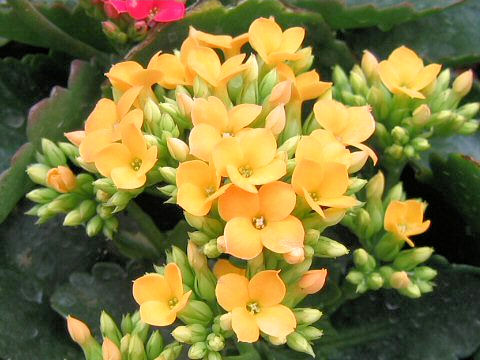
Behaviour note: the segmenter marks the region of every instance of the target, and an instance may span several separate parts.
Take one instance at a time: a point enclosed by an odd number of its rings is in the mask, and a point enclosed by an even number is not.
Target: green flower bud
[[[190,347],[188,353],[188,358],[191,359],[203,359],[207,354],[207,347],[205,342],[197,342]]]
[[[259,85],[259,99],[261,103],[270,95],[274,87],[278,82],[279,81],[277,72],[275,68],[274,68],[265,75],[261,81]]]
[[[461,98],[468,94],[470,91],[472,87],[473,81],[473,73],[471,69],[469,70],[464,72],[457,77],[454,81],[452,85],[453,92],[460,98]]]
[[[160,355],[160,359],[165,360],[175,360],[179,357],[183,347],[182,345],[176,342],[174,342],[167,345]]]
[[[164,347],[164,342],[163,338],[161,334],[158,330],[155,330],[150,337],[146,345],[146,349],[147,359],[152,360],[158,357],[162,351]]]
[[[335,84],[335,88],[337,88],[341,91],[346,90],[350,90],[350,86],[348,78],[346,74],[343,70],[339,65],[335,65],[332,73],[333,83]]]
[[[208,326],[213,320],[213,313],[209,306],[204,302],[196,300],[190,300],[184,309],[176,315],[186,324],[200,324],[204,326]]]
[[[192,269],[189,264],[187,256],[184,251],[179,248],[175,246],[172,246],[172,251],[169,253],[167,253],[167,263],[173,262],[177,264],[181,270],[183,282],[188,286],[192,288],[194,284],[194,275]]]
[[[189,156],[190,150],[187,144],[181,140],[177,138],[173,137],[171,137],[167,139],[167,148],[172,158],[180,162],[186,161],[188,156]]]
[[[78,147],[70,143],[65,142],[61,142],[57,144],[59,147],[68,158],[73,162],[75,162],[75,159],[79,156],[80,156]]]
[[[310,246],[315,247],[320,237],[320,231],[319,231],[315,229],[310,229],[306,231],[305,240],[305,244]]]
[[[179,326],[175,328],[171,334],[175,340],[181,343],[193,344],[194,343],[205,340],[206,336],[206,328],[199,324],[194,324],[187,326]],[[200,336],[194,336],[194,334],[198,334],[199,332]]]
[[[409,297],[410,298],[417,298],[421,297],[421,291],[417,284],[411,283],[408,287],[404,288],[398,289],[398,292],[405,296]]]
[[[177,196],[176,195],[178,190],[177,189],[176,185],[167,185],[165,186],[156,188],[161,192],[161,193],[169,197]]]
[[[338,242],[323,236],[320,236],[316,245],[313,246],[315,252],[315,256],[322,257],[334,258],[348,254],[349,250],[342,244]]]
[[[315,354],[312,347],[309,343],[306,338],[297,332],[293,332],[287,336],[287,346],[296,351],[305,353],[310,355],[314,358],[315,358]]]
[[[294,314],[297,321],[297,325],[308,325],[312,324],[316,322],[321,318],[322,314],[321,310],[310,308],[295,308],[297,309],[293,309]]]
[[[133,335],[137,335],[143,343],[146,342],[150,328],[150,325],[145,323],[144,322],[140,320],[134,326],[133,330],[131,334]]]
[[[360,249],[356,249],[353,253],[353,259],[355,266],[361,268],[366,267],[370,267],[371,263],[369,254],[363,249],[361,247]],[[375,266],[373,263],[373,267]]]
[[[302,136],[297,135],[289,138],[278,148],[278,151],[285,151],[287,154],[290,159],[293,155],[294,155],[299,141],[301,137]]]
[[[287,161],[287,175],[290,176],[292,175],[294,170],[296,166],[296,160],[294,159],[290,159],[288,160]]]
[[[212,333],[207,336],[207,346],[210,350],[215,351],[217,352],[222,350],[225,346],[225,340],[223,336]]]
[[[118,212],[126,208],[128,204],[132,198],[132,194],[126,191],[119,191],[117,192],[111,196],[106,205],[109,206],[115,207],[114,212]]]
[[[41,189],[37,189],[33,190],[26,194],[26,197],[30,200],[37,203],[44,204],[48,203],[53,200],[59,196],[59,193],[52,189],[48,188],[39,188]]]
[[[384,282],[383,278],[382,277],[379,273],[375,272],[373,272],[367,276],[367,284],[369,288],[373,290],[377,290],[381,288],[383,286]]]
[[[480,103],[478,102],[474,102],[476,103],[468,103],[464,105],[457,109],[457,114],[461,115],[468,119],[470,119],[474,117],[478,112],[480,108]]]
[[[470,135],[474,133],[478,130],[479,124],[478,120],[470,120],[466,122],[456,131],[460,134],[465,135]]]
[[[352,94],[351,92],[347,91],[342,91],[342,93],[341,94],[345,102],[346,103],[352,106],[363,106],[367,104],[364,96]]]
[[[381,260],[389,262],[393,260],[397,255],[404,244],[403,240],[396,238],[392,233],[386,233],[378,242],[374,248],[374,252],[377,258]]]
[[[353,177],[349,178],[349,183],[347,192],[349,195],[354,194],[361,190],[367,183],[367,180],[356,177]]]
[[[120,342],[122,337],[122,333],[120,331],[112,318],[104,311],[102,311],[100,318],[100,328],[103,338],[108,338],[112,341],[118,346],[120,346]]]
[[[206,359],[207,360],[222,360],[222,355],[221,357],[220,353],[213,351],[209,351],[207,356]]]
[[[379,268],[378,271],[382,277],[383,278],[385,287],[389,287],[390,286],[389,282],[391,277],[394,272],[393,268],[392,268],[389,266],[383,266]]]
[[[358,285],[364,281],[364,275],[362,272],[355,270],[350,270],[346,277],[346,280],[355,285]]]
[[[450,78],[451,76],[450,69],[447,68],[441,72],[437,78],[435,86],[435,94],[437,94],[447,89],[450,83]]]
[[[104,220],[109,218],[112,216],[114,208],[103,204],[99,204],[96,210],[98,215]]]
[[[50,169],[49,167],[43,164],[37,163],[38,164],[29,165],[26,170],[27,174],[29,177],[34,183],[46,186],[46,180],[47,174]]]
[[[437,275],[437,271],[427,266],[419,266],[421,267],[416,267],[414,270],[415,277],[421,280],[428,281],[434,279]]]
[[[24,213],[25,215],[34,216],[38,216],[38,211],[42,206],[40,205],[36,205],[34,206],[30,209]]]
[[[125,334],[131,333],[133,330],[133,325],[132,318],[130,314],[128,314],[122,316],[121,327],[122,332]]]
[[[138,335],[131,335],[128,347],[128,359],[131,360],[147,360],[143,342]]]
[[[194,81],[193,88],[194,97],[200,97],[205,98],[210,95],[210,92],[208,84],[202,79],[198,76],[197,76]]]
[[[93,186],[94,184],[94,189],[98,189],[103,191],[111,195],[112,195],[117,192],[117,189],[110,178],[102,178],[95,181],[94,180]]]
[[[100,190],[96,190],[95,195],[96,200],[99,202],[106,202],[110,199],[111,195],[102,190],[98,189]]]
[[[414,125],[422,127],[426,125],[429,120],[431,116],[431,112],[429,107],[426,104],[422,104],[415,109],[412,114],[412,122]]]
[[[286,344],[287,340],[287,338],[285,337],[280,337],[268,336],[268,340],[272,345],[276,346],[280,346]]]
[[[128,359],[128,352],[131,335],[130,334],[126,334],[121,340],[120,345],[120,351],[122,355],[122,359]]]
[[[96,215],[89,220],[86,227],[86,232],[89,237],[91,237],[95,236],[99,234],[103,227],[103,222],[102,218],[98,215]]]
[[[147,98],[143,111],[144,116],[145,124],[153,134],[155,134],[155,130],[159,129],[155,129],[155,125],[154,124],[159,122],[160,120],[161,114],[160,110],[158,106],[151,98]]]
[[[405,128],[399,126],[395,126],[392,130],[391,133],[392,137],[395,142],[403,145],[407,143],[409,141],[409,137],[408,132]]]
[[[221,330],[226,331],[231,331],[232,329],[232,313],[230,312],[225,314],[224,314],[219,317],[219,323]]]
[[[378,170],[377,174],[370,179],[366,187],[366,193],[367,199],[381,199],[382,196],[384,191],[385,185],[385,178],[382,172]]]
[[[88,220],[95,215],[96,211],[96,202],[92,200],[83,200],[77,208],[80,212],[81,220],[82,223]]]
[[[411,281],[408,275],[405,271],[398,271],[392,273],[389,279],[390,286],[396,289],[403,289],[408,287],[411,283]]]
[[[113,234],[117,232],[118,228],[118,219],[115,217],[111,217],[107,219],[103,219],[105,220],[103,229],[103,233],[107,238],[111,239],[113,238]]]
[[[428,293],[433,291],[433,286],[430,282],[421,280],[417,280],[416,283],[416,284],[419,288],[422,294],[424,293]]]
[[[355,93],[364,96],[366,96],[368,92],[368,87],[366,79],[363,75],[363,72],[356,72],[352,70],[350,73],[350,83]],[[355,65],[354,68],[359,66]]]
[[[410,145],[406,145],[404,148],[404,154],[407,158],[411,159],[416,157],[416,152],[414,147]]]
[[[390,146],[385,149],[385,154],[389,156],[392,160],[399,160],[402,158],[403,154],[403,150],[404,150],[402,146],[397,144],[395,144]]]
[[[434,249],[430,247],[421,247],[417,248],[401,251],[394,260],[393,265],[396,268],[400,270],[404,270],[408,271],[411,270],[421,263],[422,263],[429,259],[433,253]]]
[[[203,246],[203,251],[205,255],[209,258],[217,258],[221,253],[217,245],[217,239],[211,239],[210,241]]]
[[[229,81],[227,86],[228,90],[229,97],[232,99],[236,99],[240,97],[244,84],[243,77],[241,74],[236,76]]]
[[[65,165],[67,161],[65,155],[61,149],[54,143],[50,139],[43,138],[41,141],[42,151],[45,158],[49,165],[56,167],[60,165]]]
[[[59,195],[56,199],[52,200],[48,205],[48,209],[53,212],[58,213],[68,212],[69,211],[76,207],[81,199],[80,197],[75,194],[71,193],[66,193],[68,194],[63,194]]]
[[[252,82],[247,86],[243,88],[240,99],[238,99],[237,103],[248,104],[256,104],[258,100],[258,93],[257,86],[256,82]]]
[[[195,292],[202,298],[212,303],[215,302],[216,297],[215,294],[216,283],[216,279],[209,269],[208,271],[204,271],[196,272],[196,275],[194,285]]]
[[[323,336],[323,331],[312,326],[308,326],[297,330],[303,337],[309,341],[312,341],[317,340]]]
[[[366,77],[370,80],[368,81],[373,81],[377,79],[378,77],[378,69],[377,71],[378,62],[377,58],[370,52],[368,50],[364,50],[361,62],[361,68]]]
[[[388,191],[386,196],[383,202],[385,208],[386,207],[387,207],[390,202],[398,200],[403,200],[405,199],[405,195],[403,191],[403,186],[400,182],[395,185]]]
[[[63,226],[77,226],[83,223],[84,220],[78,208],[77,208],[67,213],[65,217],[63,222]]]
[[[428,150],[431,146],[428,140],[424,138],[420,137],[417,137],[412,140],[411,144],[416,151],[421,152]]]
[[[200,231],[196,231],[194,232],[188,232],[189,238],[189,239],[197,245],[199,246],[203,246],[204,245],[211,240],[209,236]]]

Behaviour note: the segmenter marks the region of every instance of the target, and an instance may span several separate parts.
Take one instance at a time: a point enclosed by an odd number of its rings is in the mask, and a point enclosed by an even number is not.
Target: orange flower
[[[296,76],[291,68],[287,64],[281,63],[277,65],[277,70],[279,74],[280,80],[290,80],[293,85],[293,99],[301,102],[318,98],[328,90],[332,86],[332,82],[324,82],[320,81],[319,74],[314,70],[300,74],[301,75]]]
[[[426,207],[424,203],[416,200],[408,200],[406,201],[392,201],[387,208],[384,219],[384,228],[395,235],[400,239],[406,242],[413,247],[414,243],[409,237],[413,235],[417,235],[426,231],[430,225],[430,220],[423,221],[424,212]]]
[[[216,288],[216,294],[217,300],[221,307],[232,314],[232,328],[236,335],[239,341],[244,342],[253,343],[259,339],[260,331],[270,336],[283,338],[293,332],[297,325],[295,317],[291,309],[281,304],[286,293],[286,289],[285,285],[279,276],[277,271],[269,270],[257,273],[250,281],[245,277],[237,274],[228,274],[221,277],[218,281]]]
[[[255,120],[262,110],[262,106],[251,104],[242,104],[234,107],[227,111],[227,109],[222,101],[215,97],[211,96],[207,99],[199,98],[195,99],[191,114],[194,127],[190,132],[189,141],[191,154],[203,160],[208,161],[210,160],[213,148],[225,137],[232,137]]]
[[[211,48],[200,46],[198,46],[190,50],[188,57],[188,66],[199,76],[213,87],[224,87],[229,80],[241,72],[246,68],[245,64],[242,64],[246,54],[240,54],[227,59],[222,65],[216,52]]]
[[[50,169],[47,173],[46,181],[48,185],[57,191],[62,193],[66,193],[71,191],[76,188],[76,178],[74,174],[69,167],[63,166],[58,166],[58,167]]]
[[[147,143],[141,132],[133,123],[129,123],[121,128],[121,133],[122,143],[114,143],[109,145],[100,151],[96,156],[95,165],[98,170],[103,176],[111,178],[118,189],[133,189],[138,188],[144,185],[146,181],[146,173],[155,165],[157,158],[157,147],[153,146],[147,149]]]
[[[142,321],[148,324],[156,326],[166,326],[170,325],[175,321],[177,314],[186,306],[192,291],[184,292],[181,272],[178,266],[174,263],[169,263],[165,268],[165,276],[153,273],[147,274],[135,280],[133,284],[133,296],[135,300],[140,306],[140,314]]]
[[[189,37],[195,40],[198,45],[213,48],[217,48],[222,50],[227,58],[234,56],[239,54],[241,49],[246,42],[248,42],[248,34],[242,34],[234,38],[228,35],[215,35],[204,32],[197,30],[192,26],[190,26],[189,31]]]
[[[324,99],[317,102],[314,106],[314,112],[317,122],[325,129],[333,133],[339,141],[346,145],[355,147],[367,153],[376,164],[377,157],[373,150],[361,143],[368,139],[375,132],[375,121],[368,106],[354,107],[347,107],[341,103],[333,100]]]
[[[304,234],[303,224],[295,217],[291,215],[296,203],[296,196],[290,184],[275,181],[261,187],[257,194],[250,193],[232,185],[219,199],[219,214],[227,222],[224,232],[224,239],[227,253],[242,259],[252,259],[261,253],[264,246],[275,253],[288,253],[295,249],[303,248]]]
[[[218,176],[213,166],[199,160],[194,160],[181,163],[177,170],[176,177],[176,181],[178,189],[177,198],[177,203],[186,211],[196,216],[204,216],[210,211],[213,201],[226,191],[230,184],[220,187],[221,177]]]
[[[257,128],[243,131],[233,138],[224,138],[218,143],[213,152],[213,161],[217,170],[221,176],[228,176],[232,183],[245,190],[254,193],[258,192],[255,185],[261,185],[280,179],[286,172],[286,161],[285,157],[277,153],[277,144],[274,136],[268,129]]]
[[[157,69],[160,71],[164,71],[164,76],[158,79],[158,83],[163,87],[167,89],[175,89],[179,85],[193,85],[193,79],[189,78],[186,66],[182,62],[179,56],[172,54],[162,54],[159,52],[153,56],[148,64],[148,68],[153,69]]]
[[[383,83],[392,93],[399,94],[404,94],[412,98],[426,99],[422,91],[435,81],[437,76],[441,69],[441,65],[437,64],[432,64],[424,66],[422,59],[413,51],[403,45],[392,52],[387,60],[380,62],[377,68],[378,72]]]
[[[120,140],[121,136],[121,127],[129,123],[133,123],[139,130],[143,122],[143,113],[140,109],[130,110],[135,100],[141,91],[141,87],[135,87],[126,91],[119,100],[117,104],[111,100],[107,99],[101,99],[87,119],[85,125],[84,137],[79,146],[79,151],[82,158],[87,163],[95,161],[96,154],[105,147],[116,141]],[[71,133],[66,133],[68,139]],[[78,137],[77,132],[74,132],[76,137]]]
[[[300,27],[289,28],[284,33],[280,27],[273,18],[258,18],[250,25],[248,33],[250,45],[254,48],[266,64],[277,64],[284,61],[291,60],[298,60],[303,58],[304,54],[298,54],[297,51],[300,47],[303,41],[305,34],[305,30]]]
[[[343,164],[332,162],[319,163],[309,160],[304,159],[297,163],[292,175],[292,185],[298,195],[303,196],[311,208],[324,218],[324,213],[321,207],[327,207],[343,209],[349,208],[360,204],[360,202],[352,197],[344,195],[348,188],[348,180],[349,182],[347,167]]]
[[[310,270],[305,273],[300,280],[298,284],[301,290],[305,294],[313,294],[319,291],[324,287],[327,276],[327,269],[321,269],[319,270]]]
[[[234,265],[229,261],[225,259],[218,259],[213,268],[213,272],[217,278],[218,279],[224,275],[232,273],[244,276],[246,275],[246,270],[242,268],[238,267]]]

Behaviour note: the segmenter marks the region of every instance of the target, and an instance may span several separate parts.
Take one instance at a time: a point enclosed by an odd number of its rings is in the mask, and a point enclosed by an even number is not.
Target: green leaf
[[[67,228],[62,226],[60,217],[41,225],[36,225],[34,217],[23,215],[33,204],[29,201],[24,199],[0,227],[0,236],[1,260],[2,266],[16,270],[38,280],[38,284],[41,285],[43,293],[50,294],[58,284],[67,281],[69,274],[74,271],[84,271],[91,268],[95,263],[104,245],[103,238],[88,238],[83,228]]]
[[[1,268],[0,273],[0,302],[2,306],[0,310],[0,353],[2,358],[14,360],[37,359],[55,359],[78,360],[82,358],[78,347],[69,340],[65,322],[56,314],[52,311],[45,299],[41,286],[34,278],[9,269]]]
[[[372,26],[377,26],[383,29],[388,29],[397,24],[416,19],[444,9],[448,7],[462,2],[464,0],[445,0],[433,1],[415,0],[407,2],[403,0],[390,0],[381,2],[369,0],[326,0],[322,1],[312,0],[289,0],[288,2],[296,6],[320,13],[331,27],[335,29],[343,29],[360,28]]]
[[[321,15],[305,11],[296,11],[276,0],[247,0],[234,7],[225,7],[215,0],[210,0],[203,3],[182,20],[166,25],[159,26],[156,31],[152,31],[145,41],[132,50],[130,57],[134,60],[146,64],[153,55],[160,50],[168,51],[179,47],[188,34],[188,27],[192,25],[200,30],[218,34],[238,35],[247,31],[251,22],[259,17],[275,16],[276,21],[284,27],[303,26],[307,28],[307,35],[306,44],[313,45],[319,65],[325,70],[338,63],[346,68],[352,67],[354,61],[349,50],[343,42],[335,39],[332,32],[326,24]]]
[[[92,270],[92,274],[77,272],[70,275],[69,282],[57,288],[51,299],[51,304],[54,310],[64,316],[71,314],[92,326],[96,334],[99,334],[99,318],[101,311],[105,309],[115,319],[119,321],[123,313],[135,311],[136,307],[132,294],[132,286],[131,282],[138,274],[134,276],[127,274],[118,264],[112,263],[97,263]]]
[[[413,49],[429,62],[437,62],[449,65],[463,65],[472,64],[480,61],[480,23],[477,16],[480,11],[480,2],[476,0],[465,0],[464,2],[440,12],[424,18],[397,26],[387,33],[374,28],[349,34],[347,42],[360,54],[363,49],[370,49],[382,58],[386,58],[392,50],[401,45],[405,45]]]
[[[375,360],[379,359],[400,360],[452,360],[466,358],[474,353],[480,345],[480,304],[478,300],[480,293],[480,269],[464,265],[449,265],[444,258],[436,257],[431,265],[438,270],[437,286],[432,293],[424,295],[419,299],[410,299],[399,295],[394,291],[385,291],[371,292],[353,301],[346,303],[331,319],[336,331],[325,329],[325,336],[315,344],[316,358],[332,360],[361,359]],[[265,353],[267,359],[310,359],[312,358],[283,348],[269,348]]]
[[[52,4],[34,4],[26,0],[7,0],[7,3],[0,3],[0,36],[20,42],[36,46],[49,48],[67,53],[75,57],[86,59],[97,57],[107,63],[107,55],[102,51],[110,51],[111,49],[101,29],[100,22],[87,16],[79,6],[71,10],[64,4],[56,2]]]

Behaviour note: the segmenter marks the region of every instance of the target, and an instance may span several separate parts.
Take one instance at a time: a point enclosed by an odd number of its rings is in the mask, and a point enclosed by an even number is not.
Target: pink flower
[[[169,22],[179,20],[185,16],[185,3],[173,0],[109,0],[110,4],[120,13],[127,13],[136,20],[141,20],[146,19],[150,21],[152,20],[158,22]]]

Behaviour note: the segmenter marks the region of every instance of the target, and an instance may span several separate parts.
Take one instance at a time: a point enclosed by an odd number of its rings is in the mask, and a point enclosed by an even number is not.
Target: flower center
[[[247,311],[248,311],[252,314],[256,314],[260,312],[260,307],[257,302],[251,302],[246,305]]]
[[[170,309],[171,309],[177,305],[178,304],[178,300],[175,296],[174,298],[172,298],[168,301],[168,305]]]
[[[233,137],[233,133],[229,132],[224,132],[222,135],[223,138],[226,138]]]
[[[263,229],[266,225],[266,224],[265,220],[263,216],[258,216],[260,217],[255,217],[252,219],[252,223],[255,228],[259,230]]]
[[[133,170],[138,171],[140,168],[142,164],[142,160],[138,158],[134,158],[134,160],[130,163],[132,164],[130,164],[133,169]]]
[[[407,231],[408,227],[408,225],[406,224],[398,224],[398,228],[400,232],[401,233],[405,233]]]
[[[238,168],[239,173],[244,177],[246,178],[250,177],[253,173],[253,171],[251,167],[247,165],[246,165]]]
[[[313,201],[317,202],[319,199],[319,198],[316,192],[312,192],[308,194],[311,196],[311,197]]]
[[[206,188],[205,191],[207,195],[208,196],[213,195],[211,194],[215,193],[215,188],[212,186],[210,186]]]

